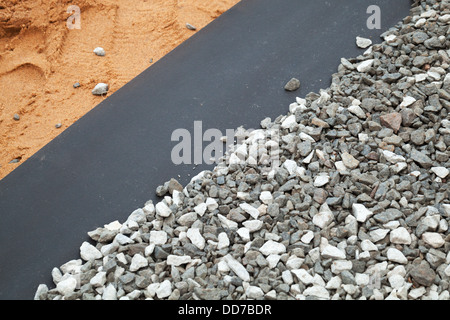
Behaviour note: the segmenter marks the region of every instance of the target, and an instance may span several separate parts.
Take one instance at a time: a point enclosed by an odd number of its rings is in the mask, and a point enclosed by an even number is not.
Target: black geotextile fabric
[[[198,172],[213,167],[206,165],[174,165],[171,160],[171,151],[178,142],[171,141],[172,132],[178,128],[190,130],[193,136],[194,121],[202,121],[202,132],[215,127],[225,134],[227,129],[234,129],[242,125],[246,128],[258,128],[262,119],[285,114],[297,95],[301,97],[329,86],[332,73],[336,72],[341,57],[355,57],[363,53],[355,44],[356,36],[368,37],[378,44],[380,34],[402,20],[409,12],[411,0],[351,0],[340,1],[310,0],[243,0],[104,101],[0,182],[0,300],[32,299],[38,284],[45,283],[52,288],[51,269],[70,260],[79,258],[79,246],[88,239],[87,232],[115,220],[124,221],[132,211],[143,206],[150,199],[158,201],[155,191],[156,187],[173,177],[185,185]],[[367,7],[377,4],[381,10],[381,30],[367,28]],[[292,93],[285,92],[284,86],[293,76],[301,80],[301,89]]]

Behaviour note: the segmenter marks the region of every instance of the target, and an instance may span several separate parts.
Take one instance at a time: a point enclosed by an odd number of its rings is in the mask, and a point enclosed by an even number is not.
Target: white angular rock
[[[313,216],[313,224],[323,229],[324,228],[328,226],[334,219],[334,216],[328,205],[325,202],[321,207],[319,211],[320,212]]]
[[[110,283],[103,291],[102,300],[113,301],[113,300],[117,300],[117,291],[114,286],[114,285]]]
[[[65,296],[70,294],[73,293],[76,288],[77,284],[77,281],[75,277],[74,276],[70,276],[66,279],[62,280],[57,284],[56,288],[61,295]]]
[[[330,298],[328,290],[327,290],[323,287],[316,285],[313,286],[308,288],[304,290],[303,295],[306,296],[313,296],[319,298],[317,299],[329,300]]]
[[[265,241],[264,245],[259,248],[259,251],[266,256],[268,256],[274,254],[281,254],[286,252],[286,247],[281,243],[276,242],[272,240],[270,240],[266,242]]]
[[[248,213],[249,215],[255,219],[257,219],[259,215],[259,213],[258,209],[254,208],[254,207],[247,203],[242,203],[239,205],[241,209]]]
[[[268,261],[269,269],[272,269],[276,267],[281,258],[281,256],[276,254],[272,254],[267,257],[266,258],[267,263]]]
[[[191,228],[187,230],[187,236],[189,239],[198,249],[203,250],[206,244],[206,242],[202,235],[201,234],[199,229],[197,228]]]
[[[402,156],[396,154],[390,151],[386,150],[381,150],[383,154],[387,161],[388,161],[394,164],[400,162],[406,162],[406,159]]]
[[[302,266],[305,260],[306,259],[295,257],[297,256],[291,256],[286,262],[285,264],[286,266],[289,270],[298,269]]]
[[[355,276],[355,281],[357,285],[361,287],[366,286],[370,283],[370,276],[368,274],[356,273]]]
[[[103,257],[102,253],[95,247],[89,243],[84,241],[80,248],[80,255],[83,260],[87,261],[99,259]]]
[[[361,37],[357,36],[359,37],[356,37],[356,43],[359,48],[365,49],[372,45],[372,41],[369,39]]]
[[[106,272],[99,272],[94,277],[93,276],[89,282],[92,286],[96,287],[100,287],[103,286],[106,282]]]
[[[392,288],[397,289],[399,289],[404,286],[405,282],[405,280],[403,276],[396,274],[394,274],[388,278],[388,280]]]
[[[220,250],[229,247],[230,243],[229,239],[226,233],[224,232],[223,232],[218,235],[218,244],[217,249]]]
[[[423,296],[426,292],[426,288],[424,287],[418,287],[420,288],[412,289],[408,294],[408,296],[409,298],[414,300],[419,298]]]
[[[264,293],[261,288],[260,288],[256,286],[249,286],[245,292],[247,297],[247,298],[252,299],[259,299],[263,297],[264,295]]]
[[[170,296],[172,292],[172,283],[168,280],[164,280],[159,286],[156,291],[156,294],[159,300],[160,299],[166,298]]]
[[[205,203],[202,203],[198,204],[198,205],[194,207],[194,211],[200,216],[203,216],[205,213],[207,209],[207,204]]]
[[[394,165],[392,166],[391,167],[395,173],[399,173],[408,167],[407,163],[405,162],[399,162]]]
[[[322,250],[321,254],[323,258],[327,259],[331,258],[332,259],[342,259],[342,260],[346,259],[346,255],[343,251],[338,248],[331,245],[326,245],[324,249]]]
[[[220,214],[217,215],[223,227],[226,228],[233,230],[237,230],[238,228],[238,223],[234,221],[228,219],[222,215]]]
[[[167,217],[169,217],[171,213],[171,209],[163,202],[162,201],[158,203],[157,203],[155,207],[156,213],[158,215],[164,218]]]
[[[292,274],[289,270],[286,270],[282,272],[282,279],[284,283],[291,285],[294,281]]]
[[[339,276],[335,276],[331,278],[326,285],[325,288],[331,290],[335,290],[340,288],[342,284],[342,281],[340,277]]]
[[[340,274],[343,271],[352,269],[353,265],[352,261],[340,260],[334,260],[331,265],[331,269],[332,273],[336,274]]]
[[[301,239],[300,239],[303,243],[308,244],[312,241],[314,237],[314,233],[311,231],[307,231],[302,237]]]
[[[417,101],[416,100],[414,97],[409,96],[405,96],[403,99],[402,103],[400,104],[400,108],[405,108],[410,106]]]
[[[363,223],[369,218],[373,215],[373,212],[366,208],[364,205],[355,203],[352,206],[352,210],[353,214],[357,221]]]
[[[146,258],[139,254],[135,254],[132,259],[131,261],[130,268],[131,273],[140,269],[148,266],[148,261]]]
[[[104,225],[104,226],[107,230],[114,231],[120,230],[120,229],[122,226],[122,224],[117,221],[118,220],[114,221],[108,224]]]
[[[241,279],[246,282],[250,281],[250,276],[248,272],[244,266],[230,255],[229,253],[228,255],[224,256],[224,260],[228,265],[231,270]]]
[[[150,235],[149,240],[150,244],[159,245],[164,245],[167,241],[168,237],[166,232],[164,231],[158,231],[152,230],[151,232],[150,230]]]
[[[303,284],[308,285],[312,284],[314,279],[305,269],[294,269],[296,270],[291,270],[292,274],[294,274],[297,278],[297,279],[303,283]]]
[[[350,169],[356,169],[359,165],[360,162],[347,152],[343,152],[341,155],[342,160],[345,166]]]
[[[361,249],[364,251],[378,251],[378,247],[371,242],[370,240],[366,239],[361,242]]]
[[[408,260],[407,259],[403,254],[402,252],[395,248],[389,248],[387,252],[387,257],[389,261],[395,262],[401,264],[407,264]]]
[[[438,248],[442,247],[445,243],[445,241],[442,236],[441,234],[432,232],[426,232],[422,235],[422,239],[425,243],[434,248]]]
[[[207,208],[209,212],[212,212],[218,208],[219,206],[216,200],[214,199],[209,197],[208,199],[207,197],[206,204]]]
[[[391,243],[398,244],[403,244],[410,245],[412,241],[410,233],[408,232],[406,228],[402,227],[400,227],[396,229],[391,231],[390,235],[390,239]]]
[[[283,164],[284,168],[288,171],[290,175],[295,174],[298,166],[297,165],[296,161],[291,160],[287,159]]]
[[[371,59],[364,61],[360,63],[357,67],[358,72],[364,73],[369,71],[373,65],[374,61],[374,59]]]
[[[335,161],[335,166],[338,171],[341,175],[348,175],[349,173],[346,166],[345,165],[343,161],[337,161],[336,163]]]
[[[237,234],[246,242],[250,241],[250,233],[249,229],[248,229],[244,227],[237,230]]]
[[[263,222],[259,220],[247,220],[249,221],[245,221],[241,224],[245,225],[243,226],[249,230],[249,232],[254,232],[258,231],[262,228],[263,224]]]
[[[196,212],[191,212],[184,214],[178,218],[177,222],[181,225],[190,227],[194,222],[198,220],[198,216]]]
[[[434,173],[439,177],[442,179],[444,179],[448,176],[450,172],[449,169],[448,169],[444,167],[432,167],[431,170]]]
[[[367,118],[366,114],[363,109],[359,106],[355,105],[352,105],[348,107],[347,110],[358,117],[358,118],[362,119],[366,119]]]
[[[192,262],[192,258],[189,256],[188,256],[169,255],[168,254],[167,261],[167,265],[179,266],[185,264]]]
[[[314,181],[314,186],[317,187],[321,187],[325,185],[329,182],[329,178],[330,179],[328,175],[320,175],[316,177]]]
[[[288,117],[282,122],[281,127],[284,129],[288,129],[297,124],[295,115],[292,115]]]
[[[269,205],[272,204],[273,200],[273,196],[272,196],[271,192],[267,191],[263,191],[262,193],[261,191],[260,197],[259,197],[261,201],[265,204]]]
[[[109,88],[108,84],[104,83],[98,83],[94,88],[92,91],[92,94],[95,95],[103,95],[107,93],[109,89]]]
[[[105,56],[106,52],[105,51],[102,47],[97,47],[92,51],[98,56]]]
[[[369,235],[371,239],[371,241],[375,243],[385,238],[390,231],[391,230],[385,229],[380,228],[369,232]]]

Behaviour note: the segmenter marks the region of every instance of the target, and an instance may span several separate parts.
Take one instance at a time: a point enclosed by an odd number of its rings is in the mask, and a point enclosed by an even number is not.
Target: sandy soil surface
[[[110,95],[188,38],[237,3],[238,0],[40,0],[0,0],[0,179],[4,177],[99,103],[107,97],[94,96],[91,92],[96,84],[102,82],[108,83]],[[80,7],[81,29],[68,29],[67,20],[71,14],[66,11],[71,4]],[[106,55],[101,57],[94,54],[93,50],[99,46],[105,49]],[[186,22],[196,27],[196,32],[186,28]],[[78,88],[72,87],[78,81],[82,85]],[[13,118],[19,114],[19,121]]]

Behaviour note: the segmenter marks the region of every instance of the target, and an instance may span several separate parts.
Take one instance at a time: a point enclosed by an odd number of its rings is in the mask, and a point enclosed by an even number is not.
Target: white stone
[[[70,294],[73,293],[76,288],[77,284],[77,281],[75,277],[74,276],[70,276],[67,278],[62,280],[57,284],[56,288],[61,295],[65,296]]]
[[[313,157],[315,153],[315,151],[312,151],[302,162],[305,164],[307,164],[311,163]]]
[[[403,99],[402,103],[400,104],[400,108],[405,108],[410,106],[417,101],[414,97],[409,96],[405,96]]]
[[[291,175],[296,173],[297,167],[298,167],[296,162],[288,159],[288,160],[285,161],[283,165],[284,167],[289,173]]]
[[[159,300],[160,299],[166,298],[170,296],[172,292],[172,283],[168,280],[164,280],[159,286],[156,291],[156,294]]]
[[[151,244],[149,245],[145,248],[144,255],[148,257],[149,256],[153,253],[155,246],[155,244]]]
[[[122,226],[121,222],[120,224],[117,220],[115,221],[114,221],[108,224],[104,225],[104,226],[107,230],[114,231],[120,230],[120,229]]]
[[[247,298],[252,299],[258,299],[263,297],[264,295],[264,293],[261,288],[260,288],[256,286],[249,286],[246,291],[246,294]]]
[[[448,218],[449,216],[450,218],[450,204],[442,204],[441,206]]]
[[[320,286],[315,285],[313,286],[308,288],[304,290],[303,295],[308,296],[314,296],[320,299],[329,300],[330,298],[329,293],[325,288]]]
[[[295,115],[292,115],[288,117],[282,122],[281,127],[284,129],[288,129],[297,124]]]
[[[95,95],[103,95],[107,93],[109,89],[109,88],[108,84],[104,83],[98,83],[94,88],[92,91],[92,94]]]
[[[103,291],[102,300],[110,301],[117,300],[117,292],[113,284],[110,283]]]
[[[339,276],[335,276],[331,278],[326,285],[325,289],[334,290],[339,289],[341,287],[342,281],[340,277]]]
[[[246,282],[250,281],[250,276],[248,272],[244,266],[230,255],[230,253],[223,258],[224,260],[228,265],[231,270],[241,279]]]
[[[208,199],[207,197],[206,204],[207,208],[209,212],[212,212],[219,207],[218,203],[217,202],[215,199],[209,197]]]
[[[289,270],[286,270],[282,272],[282,279],[284,283],[291,285],[294,281],[292,274]]]
[[[355,276],[355,281],[357,285],[363,287],[363,286],[367,286],[370,282],[370,276],[368,274],[356,273]]]
[[[296,276],[298,280],[302,282],[303,284],[308,285],[312,284],[313,280],[313,276],[312,276],[304,269],[295,269],[290,271]]]
[[[385,238],[386,236],[390,231],[391,230],[385,229],[380,228],[369,232],[369,235],[372,241],[373,242],[377,242]]]
[[[397,289],[399,289],[404,286],[405,283],[404,278],[403,276],[396,274],[394,274],[388,278],[388,280],[392,288]]]
[[[120,244],[121,245],[125,245],[129,244],[134,243],[134,241],[128,237],[120,233],[118,234],[117,234],[114,240],[116,242]]]
[[[272,269],[276,267],[281,258],[281,256],[276,254],[272,254],[267,257],[266,258],[266,262],[267,260],[270,269]]]
[[[286,261],[285,266],[286,264],[286,268],[290,269],[288,270],[298,269],[302,266],[305,260],[306,259],[295,257],[297,256],[292,256]]]
[[[396,229],[391,231],[390,235],[390,239],[391,243],[398,244],[403,244],[410,245],[412,241],[410,233],[408,232],[406,228],[402,227],[400,227]]]
[[[313,138],[309,135],[303,132],[302,131],[299,135],[300,139],[304,141],[306,141],[315,142],[314,138]]]
[[[415,24],[416,29],[417,28],[420,28],[424,26],[426,24],[427,20],[425,18],[421,18],[417,20]]]
[[[218,235],[218,244],[217,249],[220,250],[226,248],[230,245],[230,242],[228,237],[226,233],[224,232],[223,232]]]
[[[155,206],[156,214],[162,217],[169,217],[171,213],[171,209],[163,202],[160,202]]]
[[[258,209],[254,208],[254,207],[247,203],[242,203],[241,205],[240,203],[240,208],[246,212],[252,217],[255,219],[257,219],[259,215],[259,213]]]
[[[341,250],[331,245],[330,245],[325,246],[325,247],[321,253],[322,257],[326,258],[324,259],[330,259],[328,258],[335,259],[346,259],[346,253]]]
[[[423,74],[417,74],[413,77],[415,77],[415,81],[418,83],[419,82],[425,81],[426,80],[428,75],[425,73],[421,73]]]
[[[363,49],[367,48],[372,45],[372,41],[369,39],[361,37],[357,36],[359,37],[356,37],[356,43],[359,48],[363,48]]]
[[[96,47],[93,51],[96,55],[101,56],[105,56],[106,52],[105,51],[102,47]]]
[[[167,265],[179,266],[185,264],[192,262],[192,258],[189,256],[182,256],[172,255],[168,255],[167,260]]]
[[[92,277],[90,281],[89,281],[91,285],[95,287],[99,287],[103,286],[106,282],[106,272],[99,272],[93,277]]]
[[[391,34],[392,35],[388,35],[384,37],[385,41],[389,43],[393,42],[395,41],[397,37],[395,35]]]
[[[444,274],[449,277],[450,277],[450,265],[448,265],[444,271]]]
[[[223,227],[226,228],[233,230],[237,230],[238,228],[238,223],[234,221],[228,219],[222,215],[220,214],[217,215]]]
[[[314,186],[317,187],[321,187],[325,185],[329,182],[329,176],[327,175],[320,175],[316,177],[314,181]]]
[[[179,217],[177,221],[180,225],[185,226],[191,226],[198,218],[198,216],[196,212],[188,212]]]
[[[378,251],[378,247],[369,240],[367,239],[366,239],[361,242],[361,249],[364,251]]]
[[[323,229],[324,228],[328,226],[334,219],[334,216],[328,205],[325,202],[321,207],[319,211],[313,218],[313,224]]]
[[[343,271],[352,269],[353,265],[351,261],[341,260],[334,260],[331,265],[331,269],[332,273],[336,274],[340,274]]]
[[[206,242],[202,235],[200,234],[200,230],[197,228],[191,228],[187,230],[187,236],[188,238],[198,249],[203,250],[206,244]]]
[[[314,237],[314,233],[311,231],[307,231],[302,237],[301,239],[300,239],[303,243],[308,244],[312,241]]]
[[[81,259],[76,259],[78,260],[72,260],[60,266],[60,270],[65,274],[68,273],[73,274],[77,274],[81,272],[81,267],[83,263]]]
[[[335,161],[335,166],[338,171],[341,175],[345,175],[349,174],[349,173],[346,166],[345,165],[343,161],[337,161],[336,163]]]
[[[83,260],[87,261],[99,259],[103,257],[102,253],[95,247],[89,243],[84,241],[80,248],[80,255]]]
[[[352,105],[348,107],[347,110],[358,117],[358,118],[362,119],[366,119],[367,118],[366,114],[363,109],[359,106],[355,105]]]
[[[408,260],[407,259],[403,254],[402,252],[395,248],[389,248],[387,252],[387,257],[389,261],[395,262],[401,264],[407,264]]]
[[[249,229],[248,229],[244,227],[237,230],[237,234],[246,242],[250,241],[250,233]]]
[[[172,198],[175,205],[179,207],[183,202],[182,196],[182,192],[181,192],[177,190],[173,190]]]
[[[385,158],[390,162],[394,164],[400,162],[406,162],[406,159],[402,156],[396,154],[390,151],[386,150],[382,150],[382,152]]]
[[[370,59],[365,61],[364,61],[360,63],[357,67],[358,72],[364,73],[369,71],[372,66],[373,66],[374,60],[375,59]]]
[[[203,216],[205,213],[207,209],[207,204],[205,203],[202,203],[198,204],[198,205],[194,207],[194,210],[198,215]]]
[[[164,245],[167,241],[168,237],[166,232],[164,231],[158,231],[152,230],[151,232],[150,230],[150,235],[149,240],[150,244],[159,245]]]
[[[408,294],[408,296],[409,298],[414,300],[419,298],[425,294],[426,292],[426,288],[424,287],[418,287],[420,288],[412,289]]]
[[[438,248],[443,246],[445,243],[445,241],[441,235],[442,234],[430,232],[426,232],[422,235],[422,239],[425,243],[434,248]]]
[[[352,210],[353,214],[357,221],[363,223],[369,218],[373,215],[373,212],[367,209],[364,205],[355,203],[352,206]]]
[[[222,273],[226,273],[230,271],[230,267],[229,269],[228,265],[225,261],[221,260],[218,264],[217,267],[218,265],[218,271]]]
[[[450,173],[449,169],[448,169],[444,167],[432,167],[431,170],[434,173],[439,177],[443,179],[445,179],[448,175]]]
[[[265,204],[269,205],[272,204],[273,200],[273,197],[270,191],[263,191],[262,193],[261,191],[260,197],[259,197],[261,201]]]
[[[130,268],[131,273],[140,269],[148,266],[148,261],[146,258],[139,254],[135,254],[132,259],[131,261]]]
[[[408,165],[407,164],[406,162],[399,162],[394,165],[392,166],[391,167],[395,173],[399,173],[405,169],[406,169]]]
[[[268,256],[272,254],[281,254],[286,252],[286,248],[283,244],[276,242],[272,240],[270,240],[266,242],[265,241],[264,245],[259,248],[259,251],[266,256]]]
[[[241,224],[245,225],[243,226],[249,230],[249,232],[254,232],[258,231],[262,228],[263,224],[263,222],[259,220],[247,220],[249,221],[245,221]]]

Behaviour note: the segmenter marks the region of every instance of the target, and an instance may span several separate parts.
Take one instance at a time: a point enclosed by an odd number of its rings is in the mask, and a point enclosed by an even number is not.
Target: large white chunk
[[[254,207],[247,203],[242,203],[241,205],[240,203],[240,208],[246,212],[255,219],[257,219],[259,215],[259,213],[258,209],[254,208]]]
[[[367,209],[364,205],[355,203],[352,206],[352,210],[353,214],[358,222],[364,223],[367,219],[373,215],[373,212]]]
[[[283,244],[276,242],[272,240],[269,240],[258,250],[266,256],[268,256],[272,254],[281,254],[286,252],[286,248]]]
[[[84,241],[80,248],[80,255],[83,260],[87,261],[99,259],[103,257],[102,253],[95,247],[89,243]]]
[[[235,259],[229,254],[223,258],[224,260],[228,265],[231,270],[241,279],[246,282],[250,281],[250,276],[248,272],[242,264]]]
[[[408,232],[406,228],[402,227],[400,227],[396,229],[391,231],[390,235],[390,239],[391,243],[398,244],[403,244],[410,245],[412,241],[410,233]]]
[[[139,254],[135,254],[132,259],[130,266],[130,271],[132,272],[136,271],[140,269],[148,266],[148,261],[146,258]]]
[[[203,250],[205,246],[206,242],[202,235],[200,234],[200,230],[197,228],[189,228],[187,232],[187,236],[192,243],[193,244],[198,248],[201,250]]]
[[[388,260],[394,262],[402,264],[407,264],[408,260],[407,259],[403,254],[402,252],[395,248],[389,248],[387,252],[387,256]]]

